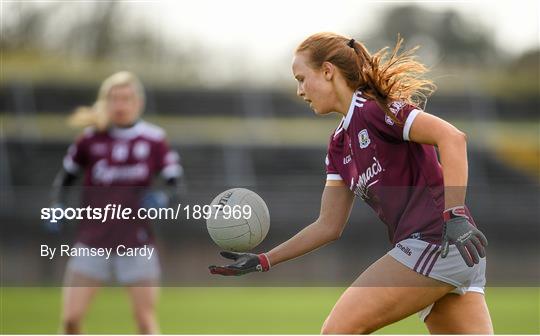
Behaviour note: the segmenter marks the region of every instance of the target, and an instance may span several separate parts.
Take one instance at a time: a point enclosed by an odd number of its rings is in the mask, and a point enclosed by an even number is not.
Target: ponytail
[[[398,124],[402,124],[390,110],[388,105],[395,101],[403,101],[418,106],[423,105],[428,97],[436,88],[432,81],[422,77],[429,71],[425,65],[416,60],[415,53],[418,47],[399,53],[404,40],[399,35],[395,46],[390,53],[386,47],[371,55],[365,46],[360,42],[332,33],[319,33],[309,37],[297,47],[297,52],[304,51],[309,51],[312,68],[320,68],[324,62],[329,62],[335,65],[341,72],[350,88],[361,90],[364,95],[375,100],[389,118]]]
[[[90,127],[95,127],[98,131],[102,131],[108,128],[110,123],[106,109],[107,97],[113,87],[127,85],[132,85],[136,94],[142,101],[144,106],[145,97],[143,85],[135,75],[126,71],[122,71],[114,74],[104,80],[100,87],[96,101],[92,106],[81,106],[75,109],[73,113],[68,120],[68,124],[73,127],[79,128]]]
[[[68,125],[75,128],[79,128],[92,127],[96,128],[96,130],[101,131],[105,130],[109,125],[109,121],[105,109],[105,102],[97,100],[92,106],[81,106],[76,108],[72,114],[68,119]]]

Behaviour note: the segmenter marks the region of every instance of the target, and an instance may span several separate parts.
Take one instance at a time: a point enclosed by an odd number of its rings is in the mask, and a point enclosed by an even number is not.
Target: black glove
[[[225,276],[236,275],[242,275],[253,272],[267,272],[270,268],[269,258],[264,254],[240,253],[224,251],[219,253],[224,257],[235,261],[234,263],[224,266],[209,266],[210,274],[220,274]]]
[[[466,214],[465,206],[458,206],[443,211],[444,223],[442,241],[441,258],[445,258],[449,251],[449,245],[455,244],[466,264],[471,268],[474,264],[478,264],[481,258],[486,257],[485,248],[488,244],[487,240],[483,233],[470,223],[469,218]]]

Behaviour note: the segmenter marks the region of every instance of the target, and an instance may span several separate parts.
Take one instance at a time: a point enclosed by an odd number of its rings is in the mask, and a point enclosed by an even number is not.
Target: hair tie
[[[350,39],[350,40],[347,44],[348,46],[354,49],[354,45],[355,41],[354,39]]]

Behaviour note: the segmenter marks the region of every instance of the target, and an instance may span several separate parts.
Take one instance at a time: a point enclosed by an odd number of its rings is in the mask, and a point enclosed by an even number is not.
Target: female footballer
[[[268,271],[270,267],[305,254],[339,238],[348,220],[355,196],[362,198],[388,227],[389,237],[394,248],[366,269],[342,295],[323,324],[322,333],[369,333],[418,312],[431,333],[493,334],[490,316],[484,299],[486,238],[477,228],[465,204],[467,170],[466,135],[447,122],[419,109],[419,100],[434,90],[432,82],[422,77],[428,69],[414,58],[414,49],[399,53],[403,40],[399,39],[392,52],[383,49],[372,55],[362,43],[333,33],[319,33],[309,37],[297,47],[292,64],[293,74],[298,83],[297,94],[320,116],[336,111],[344,116],[330,138],[326,160],[327,178],[318,219],[290,239],[266,253],[256,254],[222,252],[223,257],[236,261],[228,266],[210,266],[211,274],[238,275],[254,271]],[[439,150],[439,163],[435,147]]]
[[[159,173],[165,178],[169,194],[174,192],[182,171],[177,154],[169,148],[162,129],[140,119],[145,100],[144,90],[140,81],[130,72],[118,72],[106,79],[101,85],[97,100],[91,108],[79,108],[72,117],[73,124],[89,126],[70,148],[63,161],[63,166],[54,183],[53,202],[62,204],[69,186],[73,185],[77,176],[84,175],[82,192],[81,207],[104,208],[109,204],[136,209],[143,207],[163,207],[167,201],[165,194],[149,191],[153,176]],[[128,220],[113,219],[103,222],[86,218],[79,221],[74,248],[81,251],[85,248],[96,248],[113,249],[112,257],[80,255],[70,257],[67,264],[64,281],[62,321],[64,333],[80,333],[81,323],[92,299],[100,287],[114,278],[122,285],[127,286],[138,328],[141,333],[158,333],[159,329],[155,314],[160,274],[159,260],[155,251],[152,256],[127,256],[113,253],[118,247],[125,248],[153,247],[154,239],[148,221],[143,218],[136,218]]]

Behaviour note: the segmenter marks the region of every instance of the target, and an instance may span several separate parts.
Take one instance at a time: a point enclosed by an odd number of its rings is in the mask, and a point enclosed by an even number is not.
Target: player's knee
[[[153,311],[147,311],[149,310],[143,311],[140,310],[135,312],[135,317],[140,334],[157,334],[157,322]]]
[[[321,334],[325,335],[332,334],[367,334],[376,330],[370,326],[366,323],[348,323],[344,321],[337,321],[333,319],[327,319],[323,325],[321,330]]]
[[[370,329],[363,326],[354,326],[356,327],[348,326],[327,325],[321,329],[321,334],[325,335],[346,334],[368,334],[374,331]]]

